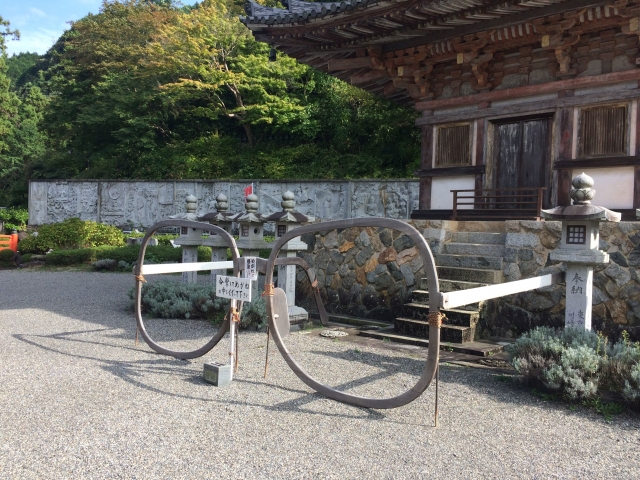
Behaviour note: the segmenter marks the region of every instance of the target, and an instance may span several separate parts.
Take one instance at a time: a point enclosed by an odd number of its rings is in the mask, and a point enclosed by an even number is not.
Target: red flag
[[[251,184],[251,185],[244,188],[244,196],[245,198],[249,195],[253,193],[253,184]]]

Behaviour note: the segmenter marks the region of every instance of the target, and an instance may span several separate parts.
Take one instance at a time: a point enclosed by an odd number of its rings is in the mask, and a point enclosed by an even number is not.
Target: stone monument
[[[202,230],[196,228],[180,227],[180,236],[176,239],[174,243],[182,247],[182,263],[192,263],[198,261],[198,246],[202,244]],[[186,196],[186,212],[168,217],[174,219],[179,219],[197,221],[197,217],[196,213],[197,207],[197,198],[193,195]],[[197,283],[197,271],[191,272],[182,272],[182,283]]]
[[[221,228],[231,234],[232,221],[235,214],[228,212],[229,205],[227,196],[221,193],[216,198],[216,212],[207,213],[198,219],[201,221],[206,221]],[[211,231],[209,237],[203,241],[203,244],[212,247],[211,261],[214,262],[227,260],[227,245],[220,237]],[[211,278],[212,284],[215,285],[215,281],[218,274],[226,275],[226,271],[222,270],[211,270]]]
[[[620,222],[621,214],[602,207],[590,205],[595,193],[593,179],[584,173],[573,178],[570,195],[573,201],[572,206],[558,207],[548,210],[542,210],[541,215],[547,220],[562,220],[562,234],[559,247],[550,254],[551,260],[562,261],[566,267],[566,292],[565,327],[571,327],[591,330],[593,266],[609,263],[609,255],[599,249],[599,222]]]
[[[313,222],[315,218],[304,215],[294,210],[296,205],[295,196],[291,191],[287,191],[282,194],[282,200],[281,205],[283,210],[262,218],[265,222],[276,222],[276,227],[275,231],[277,239],[303,223]],[[278,287],[283,289],[286,293],[287,303],[289,306],[289,318],[291,323],[301,322],[308,319],[308,312],[302,308],[295,306],[296,272],[296,265],[278,266]],[[297,251],[307,250],[307,244],[301,241],[300,236],[289,241],[281,250],[279,254],[280,257],[295,257]]]

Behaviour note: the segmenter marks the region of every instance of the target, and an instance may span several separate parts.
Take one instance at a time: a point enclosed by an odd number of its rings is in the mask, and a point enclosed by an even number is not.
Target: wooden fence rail
[[[452,220],[524,219],[535,219],[539,220],[543,202],[545,187],[531,188],[486,189],[478,190],[450,190],[453,194],[453,209]],[[471,206],[474,208],[459,208],[464,206]]]

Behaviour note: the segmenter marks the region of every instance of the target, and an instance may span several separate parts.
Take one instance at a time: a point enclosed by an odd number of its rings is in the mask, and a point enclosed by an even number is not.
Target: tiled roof
[[[318,19],[326,16],[343,12],[379,3],[380,0],[351,0],[336,2],[309,2],[298,0],[285,0],[282,2],[286,7],[286,9],[267,7],[261,5],[252,0],[245,1],[245,10],[248,16],[239,18],[245,24],[261,24],[270,25],[295,23],[313,19]]]

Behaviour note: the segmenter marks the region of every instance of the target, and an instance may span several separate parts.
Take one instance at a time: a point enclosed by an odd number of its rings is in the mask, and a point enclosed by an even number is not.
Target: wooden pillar
[[[422,127],[421,152],[421,167],[420,182],[419,205],[419,210],[427,210],[431,209],[431,199],[432,177],[423,176],[427,170],[432,170],[433,146],[433,125],[426,125]],[[427,112],[423,112],[423,116],[430,116],[424,114]]]
[[[475,165],[480,166],[485,165],[485,139],[486,119],[482,118],[477,120],[477,130],[475,148]],[[477,173],[475,177],[475,191],[482,190],[483,186],[483,173]]]
[[[572,160],[574,117],[573,108],[562,108],[560,111],[559,124],[560,136],[558,156],[558,161],[568,161]],[[557,202],[558,206],[567,206],[571,205],[570,193],[572,169],[560,169],[558,175]]]
[[[636,209],[640,209],[640,166],[634,166],[634,185],[633,208]],[[640,101],[636,110],[636,116],[635,149],[635,156],[640,155]]]
[[[420,180],[419,208],[421,210],[431,210],[431,199],[432,181],[432,177],[421,177]]]

